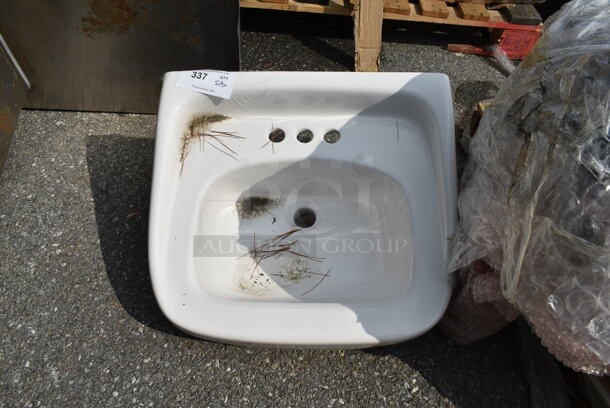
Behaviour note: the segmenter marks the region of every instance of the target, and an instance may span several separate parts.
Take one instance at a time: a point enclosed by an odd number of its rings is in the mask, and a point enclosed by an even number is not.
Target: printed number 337
[[[207,77],[208,74],[206,73],[199,72],[193,71],[191,75],[191,78],[203,80]]]

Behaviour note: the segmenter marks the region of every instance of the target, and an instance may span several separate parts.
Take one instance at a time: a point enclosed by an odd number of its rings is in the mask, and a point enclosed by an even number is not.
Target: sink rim
[[[426,298],[414,303],[402,298],[403,302],[360,305],[335,305],[331,307],[327,303],[320,309],[316,303],[295,303],[295,305],[305,305],[313,313],[323,313],[345,322],[335,327],[343,330],[345,336],[334,330],[326,334],[320,332],[313,336],[305,330],[309,324],[311,330],[316,327],[315,321],[305,322],[297,336],[293,333],[274,333],[272,337],[253,329],[249,336],[245,329],[221,325],[209,330],[186,323],[168,297],[161,278],[164,272],[162,237],[164,209],[168,203],[163,204],[163,195],[172,194],[167,182],[172,172],[168,171],[169,153],[172,149],[167,149],[167,137],[178,109],[190,103],[195,103],[218,107],[223,105],[209,97],[174,87],[172,83],[177,73],[168,73],[165,77],[160,107],[152,193],[149,238],[149,251],[151,278],[156,297],[163,312],[173,324],[193,335],[227,342],[287,345],[297,345],[303,347],[337,347],[342,346],[365,347],[402,341],[416,336],[432,327],[441,317],[449,301],[450,291],[449,276],[435,277],[440,299],[427,308],[428,318],[420,318],[411,314],[405,308],[420,309]],[[373,78],[377,93],[388,92],[393,85],[408,83],[417,78],[423,79],[437,94],[430,109],[441,119],[439,124],[441,136],[445,140],[453,141],[453,114],[450,89],[447,77],[441,74],[393,73],[298,73],[267,72],[245,73],[239,72],[237,78],[235,91],[239,97],[240,78],[253,83],[267,82],[281,77],[294,79],[297,75],[301,82],[305,79],[326,83],[337,88],[337,83],[368,86]],[[455,177],[455,166],[451,167],[455,161],[454,146],[444,146],[431,147],[441,158],[448,158],[441,169],[445,198],[438,205],[445,210],[445,229],[451,236],[455,223],[455,214],[445,203],[455,201],[455,187],[451,185],[451,179]],[[386,327],[376,327],[374,336],[361,330],[357,316],[367,316],[389,307],[402,311],[386,319]],[[209,302],[210,306],[216,305],[220,310],[227,311],[228,302]],[[265,303],[261,301],[259,309],[270,311]],[[403,321],[402,317],[408,317],[413,321]],[[293,312],[303,313],[296,308]]]

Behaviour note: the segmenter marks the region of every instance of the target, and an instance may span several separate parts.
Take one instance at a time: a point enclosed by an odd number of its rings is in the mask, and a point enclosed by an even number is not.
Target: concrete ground
[[[529,395],[511,328],[470,346],[457,346],[435,330],[405,344],[366,350],[327,351],[270,349],[232,346],[194,339],[177,331],[162,315],[153,296],[147,269],[147,220],[154,140],[155,116],[147,115],[38,111],[23,111],[4,172],[0,177],[0,407],[164,406],[171,407],[528,407]],[[246,12],[242,17],[243,44],[242,49],[243,70],[346,70],[351,68],[353,53],[350,19],[321,16],[285,15],[279,20],[274,13]],[[444,41],[470,35],[462,30],[426,25],[388,24],[384,33],[382,68],[389,71],[432,71],[448,73],[454,88],[458,129],[464,126],[467,113],[478,100],[494,95],[505,78],[487,58],[450,53],[442,48]]]

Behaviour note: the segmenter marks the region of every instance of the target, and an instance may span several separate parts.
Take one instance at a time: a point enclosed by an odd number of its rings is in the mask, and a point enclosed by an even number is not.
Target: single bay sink
[[[441,74],[381,73],[235,72],[235,86],[230,100],[219,99],[176,86],[178,71],[165,75],[158,119],[149,236],[150,271],[155,295],[164,314],[179,328],[196,336],[228,342],[314,347],[366,347],[403,341],[429,330],[444,313],[452,287],[446,270],[449,244],[456,221],[456,185],[452,103],[448,78]]]

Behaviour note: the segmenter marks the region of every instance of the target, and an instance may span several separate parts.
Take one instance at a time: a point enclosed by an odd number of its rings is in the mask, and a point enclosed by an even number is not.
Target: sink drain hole
[[[308,228],[314,225],[316,221],[316,215],[314,211],[308,208],[302,208],[297,210],[294,216],[294,223],[298,226],[302,228]]]

